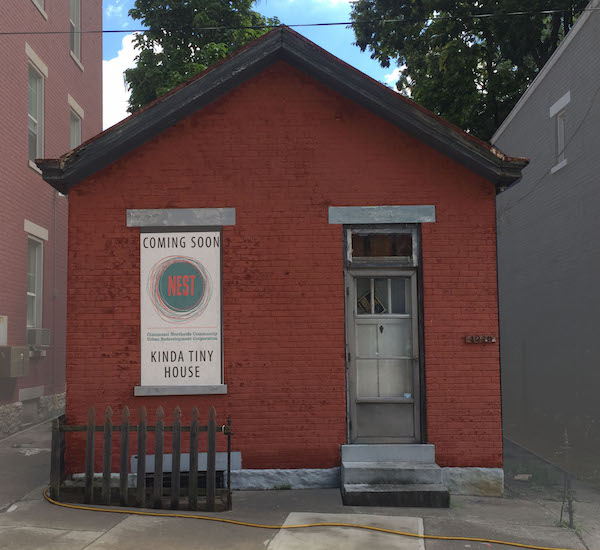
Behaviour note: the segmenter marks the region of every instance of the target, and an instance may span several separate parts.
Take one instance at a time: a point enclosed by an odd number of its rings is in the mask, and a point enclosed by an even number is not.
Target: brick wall
[[[44,248],[43,327],[51,329],[53,345],[45,357],[31,358],[28,377],[0,381],[0,405],[17,401],[20,389],[42,385],[46,395],[64,391],[66,294],[67,199],[56,195],[54,191],[28,163],[28,59],[25,44],[29,45],[48,68],[48,76],[45,80],[45,137],[44,144],[45,156],[57,157],[70,149],[69,107],[67,95],[71,95],[84,110],[82,133],[84,141],[101,130],[101,34],[82,35],[82,70],[70,56],[69,35],[39,35],[0,35],[0,65],[2,72],[0,87],[0,225],[2,237],[0,245],[0,315],[8,315],[8,345],[24,345],[26,341],[27,234],[24,230],[24,219],[48,229],[49,237]],[[65,31],[69,26],[69,0],[46,1],[46,19],[31,0],[2,0],[2,31],[24,31],[28,32]],[[83,0],[82,5],[82,29],[97,29],[102,27],[101,0]]]
[[[85,423],[87,406],[95,404],[101,422],[101,409],[111,404],[118,418],[123,404],[135,411],[144,404],[152,417],[160,404],[170,413],[179,404],[187,421],[192,407],[198,405],[204,418],[211,403],[216,406],[220,421],[231,414],[234,424],[234,450],[242,450],[244,468],[332,467],[339,464],[339,446],[346,439],[342,227],[328,224],[328,205],[435,204],[438,222],[423,225],[423,256],[428,434],[442,465],[500,466],[501,460],[500,387],[497,345],[479,346],[464,344],[465,334],[497,333],[494,191],[492,184],[281,61],[206,108],[185,119],[73,189],[69,201],[68,423]],[[133,387],[139,384],[139,230],[126,227],[126,208],[184,208],[189,207],[236,207],[236,226],[223,228],[223,276],[224,366],[228,395],[133,398]],[[80,435],[69,439],[69,468],[81,471],[84,446]]]

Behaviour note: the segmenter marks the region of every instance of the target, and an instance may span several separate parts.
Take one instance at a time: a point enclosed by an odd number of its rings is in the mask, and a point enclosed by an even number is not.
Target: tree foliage
[[[393,62],[403,69],[396,85],[400,92],[410,96],[419,103],[482,139],[489,139],[513,107],[537,73],[548,60],[589,0],[358,0],[353,6],[351,16],[357,44],[363,51],[367,49],[386,68]],[[513,11],[527,11],[526,15],[512,16],[502,15]],[[553,9],[565,10],[561,13],[545,14],[539,12]],[[473,15],[490,13],[496,16],[478,18]],[[402,22],[384,22],[390,18]]]
[[[129,14],[134,20],[140,20],[149,29],[137,35],[135,41],[139,53],[136,57],[136,67],[125,71],[125,79],[131,91],[128,111],[132,112],[152,101],[244,45],[267,32],[269,28],[239,28],[246,27],[275,26],[279,24],[278,18],[266,18],[252,9],[255,0],[136,0]],[[207,27],[220,27],[213,30],[203,30]]]

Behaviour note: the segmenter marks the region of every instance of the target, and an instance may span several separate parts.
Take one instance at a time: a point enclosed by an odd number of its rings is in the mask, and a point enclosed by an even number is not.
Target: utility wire
[[[424,18],[410,18],[378,19],[338,22],[328,22],[280,25],[223,26],[217,26],[197,27],[194,31],[248,30],[256,30],[276,28],[282,26],[293,28],[337,26],[346,26],[370,24],[405,23],[430,22],[447,20],[460,21],[467,19],[484,19],[519,16],[544,15],[550,15],[560,13],[573,13],[568,9],[549,9],[551,10],[528,11],[517,11],[501,13],[466,14],[461,16],[447,15],[441,15]],[[78,33],[79,34],[109,34],[122,33],[145,32],[150,29],[108,29],[110,30],[52,31],[0,31],[0,36],[21,35],[57,35]],[[580,12],[593,11],[600,11],[598,8],[583,8]]]

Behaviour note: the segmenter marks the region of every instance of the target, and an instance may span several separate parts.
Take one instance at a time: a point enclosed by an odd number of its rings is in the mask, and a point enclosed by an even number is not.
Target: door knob
[[[380,325],[379,329],[381,334],[382,332],[383,334],[384,329],[383,325]]]

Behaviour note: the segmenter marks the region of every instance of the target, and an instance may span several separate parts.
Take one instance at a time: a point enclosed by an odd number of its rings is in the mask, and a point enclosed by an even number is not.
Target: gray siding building
[[[508,154],[531,158],[521,181],[497,197],[502,383],[504,434],[506,438],[584,478],[600,479],[600,277],[600,0],[593,0],[568,35],[493,137],[492,143]],[[570,450],[567,456],[563,449],[566,434]]]

